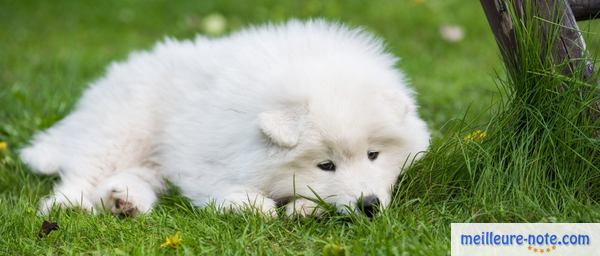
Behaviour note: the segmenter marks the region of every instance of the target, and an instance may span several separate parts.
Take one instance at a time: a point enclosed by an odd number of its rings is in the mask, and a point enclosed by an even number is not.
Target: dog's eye
[[[377,159],[379,152],[375,151],[368,150],[370,151],[366,152],[368,153],[368,156],[369,160],[373,161],[373,160]]]
[[[326,160],[318,164],[317,167],[324,171],[335,171],[336,167],[334,163],[330,160]]]

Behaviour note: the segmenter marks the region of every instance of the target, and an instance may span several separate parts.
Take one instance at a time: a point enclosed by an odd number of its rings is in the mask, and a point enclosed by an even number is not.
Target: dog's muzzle
[[[378,197],[374,195],[370,195],[362,198],[362,200],[358,200],[357,205],[357,206],[367,217],[371,218],[375,216],[379,210],[380,206],[380,201]]]

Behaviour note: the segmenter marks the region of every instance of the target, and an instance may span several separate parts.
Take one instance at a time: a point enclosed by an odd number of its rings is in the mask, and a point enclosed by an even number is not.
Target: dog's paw
[[[277,206],[275,201],[260,194],[256,193],[236,193],[228,196],[218,204],[221,211],[242,212],[248,210],[256,212],[266,217],[277,217]]]
[[[302,198],[300,198],[290,202],[285,206],[286,210],[286,215],[290,217],[301,216],[299,217],[315,216],[319,216],[323,214],[323,209],[316,203],[310,200]]]
[[[62,208],[64,209],[69,208],[78,208],[86,212],[95,213],[93,204],[88,200],[84,198],[77,199],[73,198],[69,198],[61,194],[59,195],[53,195],[43,198],[40,202],[38,208],[38,215],[43,216],[49,214],[53,207]]]
[[[112,213],[117,216],[124,217],[134,217],[140,214],[145,214],[150,212],[153,208],[153,204],[156,200],[155,194],[151,193],[140,193],[140,191],[136,191],[113,189],[111,193],[106,202],[104,202],[106,208],[109,208]]]
[[[132,202],[126,201],[118,198],[114,200],[114,204],[112,208],[111,207],[111,211],[114,215],[124,217],[134,217],[138,214],[138,209]]]
[[[149,213],[153,207],[158,198],[151,185],[137,176],[130,173],[124,173],[122,172],[108,178],[97,186],[95,192],[95,202],[102,205],[101,206],[105,211],[109,211],[117,216],[126,217],[134,217],[140,214]]]

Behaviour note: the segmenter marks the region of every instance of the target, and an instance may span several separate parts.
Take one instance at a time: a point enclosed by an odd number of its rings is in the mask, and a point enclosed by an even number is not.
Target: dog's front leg
[[[276,205],[275,201],[265,196],[260,193],[254,192],[234,192],[215,199],[215,202],[219,209],[223,211],[229,211],[240,212],[246,210],[258,211],[261,215],[272,217],[277,217]]]
[[[294,216],[306,217],[307,216],[319,216],[323,213],[323,209],[315,202],[311,200],[303,198],[299,198],[289,202],[285,207],[286,209],[286,215],[291,217]]]

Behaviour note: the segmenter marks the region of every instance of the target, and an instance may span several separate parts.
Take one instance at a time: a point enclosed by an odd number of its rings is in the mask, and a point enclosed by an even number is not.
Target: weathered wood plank
[[[548,21],[541,23],[543,36],[539,40],[556,40],[552,45],[550,61],[557,65],[566,64],[561,72],[569,77],[575,75],[575,71],[583,67],[582,79],[593,84],[597,84],[593,65],[589,58],[584,40],[578,27],[573,13],[567,0],[480,0],[482,6],[505,62],[509,67],[509,73],[512,68],[517,69],[520,63],[515,36],[515,29],[508,8],[514,8],[518,20],[526,22],[524,10],[535,12],[526,14],[531,18],[533,14],[542,20]],[[600,119],[600,100],[597,100],[590,110],[590,116],[594,121]],[[593,0],[571,0],[575,5],[585,6],[586,2],[591,5],[600,2]],[[559,23],[558,35],[550,35],[550,27],[557,28],[553,23]],[[600,129],[595,135],[600,138]],[[547,56],[544,52],[539,56]],[[526,8],[527,2],[531,8]]]
[[[600,18],[600,0],[568,0],[573,13],[576,20],[586,20],[591,19]]]

